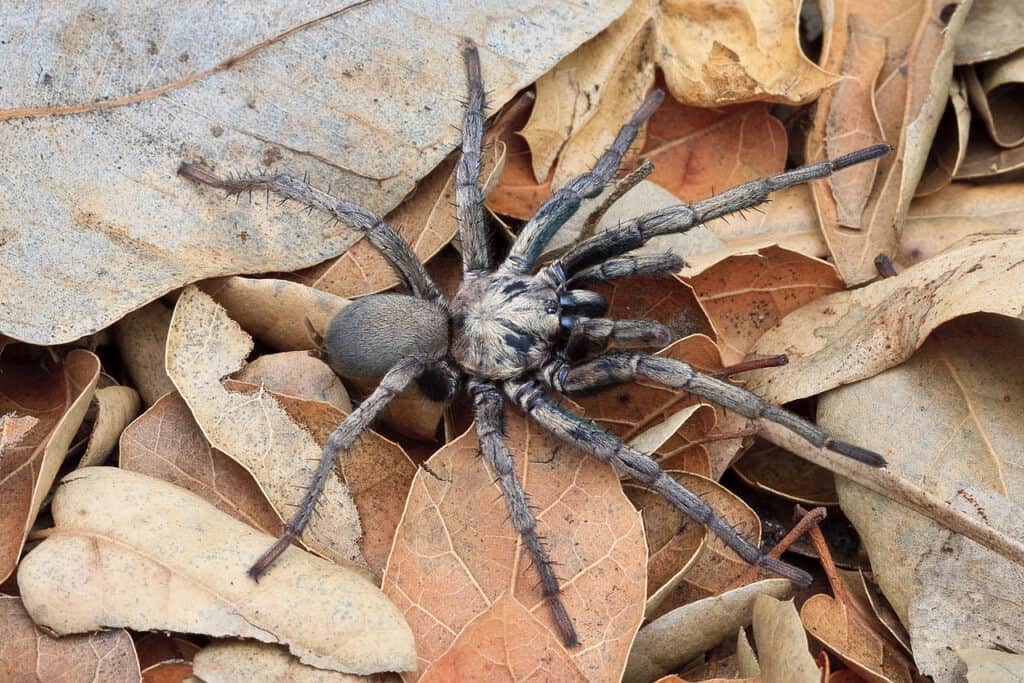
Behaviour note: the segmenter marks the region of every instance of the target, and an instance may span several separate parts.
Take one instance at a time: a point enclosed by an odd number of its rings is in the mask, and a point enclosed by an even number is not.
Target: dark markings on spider
[[[478,50],[472,44],[464,49],[468,88],[457,174],[456,200],[464,278],[453,300],[445,299],[411,249],[388,224],[371,212],[318,190],[304,180],[281,174],[224,179],[192,164],[182,164],[179,173],[191,179],[235,194],[260,188],[327,213],[364,234],[392,265],[409,294],[372,294],[349,305],[332,320],[320,341],[320,354],[342,378],[379,378],[378,387],[331,433],[305,497],[281,538],[251,565],[250,576],[258,579],[305,528],[338,455],[348,449],[393,397],[415,382],[430,400],[449,401],[463,387],[472,397],[480,448],[506,500],[511,522],[531,557],[555,626],[567,647],[580,643],[571,618],[561,598],[560,586],[503,435],[503,410],[509,401],[546,430],[649,486],[689,517],[706,526],[748,562],[805,586],[812,579],[806,572],[762,553],[722,519],[701,499],[664,472],[655,460],[559,405],[550,397],[551,392],[581,393],[642,378],[699,395],[751,419],[777,422],[817,447],[829,449],[874,467],[885,466],[881,455],[834,438],[814,424],[723,379],[699,373],[685,362],[630,350],[606,351],[610,342],[661,346],[671,338],[667,329],[656,321],[607,319],[602,297],[578,287],[588,282],[677,272],[684,263],[674,254],[635,256],[628,254],[655,236],[683,232],[716,218],[762,204],[774,190],[826,177],[844,168],[889,153],[889,145],[878,145],[737,186],[704,200],[653,211],[578,242],[556,260],[540,267],[536,264],[546,244],[586,199],[596,197],[611,183],[630,144],[664,98],[659,90],[650,94],[589,172],[572,179],[554,194],[523,227],[502,263],[492,264],[480,180],[485,101]]]

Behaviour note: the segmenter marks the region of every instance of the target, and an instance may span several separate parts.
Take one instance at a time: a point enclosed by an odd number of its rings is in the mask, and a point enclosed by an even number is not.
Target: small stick
[[[769,356],[760,356],[732,365],[726,367],[712,374],[712,376],[724,379],[733,375],[753,370],[760,369],[783,366],[788,364],[788,356],[784,354]]]
[[[651,174],[654,169],[654,164],[648,160],[616,182],[614,187],[601,203],[587,218],[582,228],[578,239],[583,239],[594,234],[597,225],[608,210],[615,203],[626,193]]]
[[[882,278],[887,278],[894,277],[898,275],[893,262],[889,256],[884,253],[880,253],[875,257],[874,262],[877,271]]]
[[[784,537],[769,551],[768,556],[778,559],[802,536],[810,532],[816,531],[821,534],[817,527],[827,516],[827,510],[823,507],[818,507],[804,513]],[[753,582],[762,574],[768,575],[757,566],[750,566],[748,570],[734,581],[726,590],[737,588]]]

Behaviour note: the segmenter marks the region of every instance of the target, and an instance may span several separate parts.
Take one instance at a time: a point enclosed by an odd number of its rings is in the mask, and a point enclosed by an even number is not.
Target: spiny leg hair
[[[802,570],[777,559],[769,557],[737,533],[730,525],[720,518],[704,500],[684,487],[664,471],[656,461],[603,430],[591,421],[578,416],[562,408],[543,393],[533,381],[507,380],[503,385],[506,394],[543,427],[556,436],[614,466],[621,472],[652,488],[688,517],[707,527],[749,564],[758,565],[770,572],[804,586],[811,584],[811,576]]]
[[[591,353],[603,350],[612,341],[636,346],[638,344],[659,348],[671,343],[671,333],[661,322],[650,320],[623,320],[604,318],[578,318],[563,315],[560,320],[561,324],[571,330],[566,349],[567,356],[574,357],[581,353]]]
[[[683,259],[671,253],[629,256],[610,258],[594,266],[579,271],[569,278],[568,284],[576,286],[590,283],[651,275],[668,274],[678,272],[685,264]]]
[[[294,200],[308,207],[319,209],[331,214],[339,221],[366,234],[368,240],[388,261],[406,288],[416,296],[423,299],[440,300],[442,295],[411,248],[390,225],[377,215],[357,205],[338,199],[312,186],[304,180],[284,174],[262,175],[233,178],[222,178],[194,164],[183,163],[179,166],[178,174],[195,181],[212,187],[225,190],[229,195],[242,193],[263,188],[280,196],[285,200]]]
[[[482,454],[495,472],[505,500],[513,526],[520,535],[524,546],[530,554],[534,566],[540,575],[542,592],[547,601],[555,624],[566,646],[573,647],[579,644],[578,637],[567,611],[559,596],[561,592],[558,580],[536,530],[536,521],[515,471],[515,465],[504,437],[504,400],[499,390],[492,383],[472,382],[468,388],[474,400],[477,434]]]
[[[479,186],[479,177],[481,173],[485,100],[478,49],[470,44],[463,51],[467,74],[468,96],[463,121],[461,150],[456,173],[456,204],[457,220],[462,247],[464,276],[480,275],[490,270],[489,244],[482,192]]]
[[[335,462],[340,453],[348,450],[360,433],[366,429],[395,396],[405,389],[424,370],[425,362],[417,358],[406,358],[387,372],[377,387],[331,434],[328,438],[312,480],[298,509],[286,526],[285,531],[279,539],[255,561],[247,572],[254,579],[258,579],[290,544],[301,535],[307,525],[328,478],[333,472]]]

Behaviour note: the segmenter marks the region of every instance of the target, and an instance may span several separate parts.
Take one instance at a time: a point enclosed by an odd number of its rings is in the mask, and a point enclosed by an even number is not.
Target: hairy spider
[[[455,195],[465,277],[452,302],[443,296],[411,249],[387,223],[362,207],[336,199],[297,178],[281,174],[223,180],[192,164],[181,164],[180,174],[233,194],[261,188],[328,213],[364,234],[389,261],[410,294],[375,294],[353,302],[334,317],[318,345],[326,361],[341,377],[380,379],[378,387],[331,433],[305,498],[280,539],[252,564],[248,574],[257,579],[304,529],[339,453],[348,449],[391,399],[415,381],[428,399],[449,402],[464,383],[472,397],[481,453],[495,472],[514,526],[534,563],[554,622],[566,646],[578,645],[577,633],[560,597],[560,588],[503,436],[503,405],[510,400],[545,429],[656,490],[683,513],[707,527],[748,562],[805,586],[811,579],[807,572],[765,555],[728,525],[700,498],[663,471],[655,460],[560,406],[546,392],[584,392],[642,377],[702,396],[744,416],[776,422],[812,443],[876,467],[886,464],[879,454],[833,438],[810,422],[722,379],[697,372],[685,362],[634,351],[603,352],[610,341],[663,345],[671,339],[667,328],[655,321],[606,319],[603,297],[581,288],[584,283],[678,271],[684,262],[675,255],[633,256],[626,254],[658,235],[682,232],[710,220],[760,204],[775,190],[827,176],[845,167],[882,156],[892,149],[883,144],[744,184],[704,200],[650,212],[579,242],[552,263],[536,269],[536,262],[554,233],[577,211],[583,199],[598,196],[614,175],[628,147],[664,98],[660,91],[652,92],[589,172],[571,180],[551,197],[523,227],[502,264],[492,269],[487,226],[479,182],[485,99],[477,49],[471,45],[464,49],[469,95],[465,110]]]

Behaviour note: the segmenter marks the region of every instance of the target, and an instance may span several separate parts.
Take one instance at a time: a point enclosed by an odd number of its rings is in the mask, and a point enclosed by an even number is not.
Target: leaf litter
[[[459,246],[450,193],[462,74],[456,38],[494,33],[506,15],[461,5],[437,25],[467,27],[433,40],[402,30],[415,16],[367,5],[278,10],[251,27],[239,15],[187,50],[156,29],[150,42],[116,10],[97,18],[125,45],[89,100],[78,95],[84,66],[103,58],[91,48],[0,96],[0,122],[15,178],[8,177],[6,248],[34,232],[48,260],[6,259],[0,409],[0,544],[13,577],[4,586],[12,631],[0,651],[0,678],[75,663],[73,676],[173,680],[358,680],[346,671],[407,670],[406,679],[670,680],[988,681],[1020,678],[1019,566],[1004,556],[1024,546],[1019,521],[1016,341],[1021,317],[1021,142],[1019,14],[989,0],[897,6],[865,0],[824,3],[818,67],[800,51],[814,29],[789,1],[710,12],[705,4],[638,1],[601,4],[599,12],[547,1],[484,52],[493,124],[485,157],[489,208],[509,236],[568,176],[585,170],[654,82],[672,93],[627,155],[624,172],[652,160],[656,170],[613,204],[595,225],[575,218],[548,248],[550,258],[583,234],[610,229],[635,215],[880,140],[895,144],[894,155],[813,185],[786,189],[758,210],[653,241],[646,253],[674,252],[687,262],[675,278],[643,278],[601,286],[613,317],[656,318],[673,329],[673,344],[658,352],[716,372],[733,363],[786,352],[790,363],[733,377],[775,403],[792,401],[834,432],[887,454],[889,484],[832,475],[806,447],[766,433],[808,461],[754,439],[749,421],[685,394],[640,381],[576,399],[589,418],[653,455],[746,535],[772,545],[780,520],[749,498],[735,473],[775,498],[835,505],[857,525],[862,546],[841,552],[865,571],[863,578],[834,569],[819,546],[830,593],[797,593],[794,611],[789,583],[753,571],[653,494],[507,416],[515,459],[554,555],[585,645],[570,651],[561,646],[490,473],[478,458],[463,407],[443,411],[410,391],[338,464],[322,529],[298,546],[257,586],[244,577],[245,566],[283,526],[326,436],[369,389],[336,378],[314,357],[305,318],[319,331],[350,299],[390,288],[397,282],[378,254],[358,235],[255,194],[233,205],[172,175],[183,154],[219,170],[285,167],[387,215],[442,284],[456,282]],[[79,162],[42,179],[25,160],[49,125],[66,136],[70,160],[82,156],[88,135],[123,155],[124,169]],[[365,622],[340,649],[328,604],[352,592],[395,637],[365,639]],[[61,40],[45,34],[54,55],[90,41],[91,30],[55,9]],[[396,59],[373,71],[380,57],[330,33],[338,29],[377,34]],[[300,92],[326,92],[332,111],[267,85],[284,72]],[[242,620],[224,605],[240,597],[269,607]],[[140,633],[154,628],[208,634],[196,642]],[[1003,543],[996,555],[941,525]],[[53,344],[100,331],[82,342],[41,351],[7,338]],[[146,132],[177,106],[180,116],[155,139]],[[878,279],[874,259],[888,255],[896,276]],[[142,65],[157,64],[155,81],[144,83]],[[327,587],[303,598],[313,575]],[[754,442],[760,453],[729,467]],[[189,525],[215,531],[199,543]],[[47,630],[84,632],[55,641]],[[78,241],[54,239],[51,223]],[[742,628],[752,624],[755,655]]]

